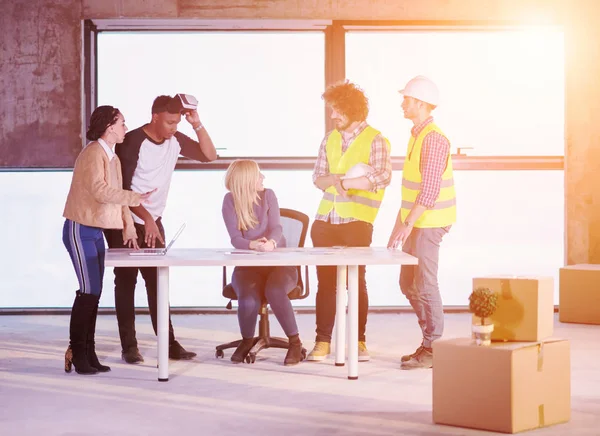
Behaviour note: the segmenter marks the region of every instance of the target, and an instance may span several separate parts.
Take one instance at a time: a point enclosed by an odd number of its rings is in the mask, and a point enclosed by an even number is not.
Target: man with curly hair
[[[313,247],[349,246],[354,247],[369,247],[372,241],[373,225],[383,198],[385,189],[390,184],[392,172],[389,141],[377,130],[366,123],[369,109],[368,100],[363,91],[356,85],[347,81],[329,87],[322,96],[329,110],[335,129],[327,133],[321,144],[313,174],[313,184],[324,192],[311,231]],[[316,298],[316,336],[315,347],[307,357],[308,361],[323,361],[329,353],[336,308],[336,289],[337,275],[335,266],[318,266],[317,270],[318,286]],[[366,346],[366,329],[368,306],[368,297],[365,276],[365,266],[359,266],[359,361],[369,361],[370,356]]]

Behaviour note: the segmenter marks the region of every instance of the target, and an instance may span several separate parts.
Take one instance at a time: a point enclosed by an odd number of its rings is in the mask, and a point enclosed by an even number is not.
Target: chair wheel
[[[247,364],[255,363],[256,358],[256,354],[252,353],[250,353],[246,356],[245,360]]]
[[[215,355],[215,356],[217,359],[220,358],[224,358],[224,351],[220,349],[217,349]]]

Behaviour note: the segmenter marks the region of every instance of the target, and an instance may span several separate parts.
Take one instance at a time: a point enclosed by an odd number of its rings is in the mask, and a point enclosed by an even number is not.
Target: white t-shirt
[[[170,138],[165,140],[161,143],[156,143],[140,128],[128,132],[123,143],[117,145],[116,151],[121,161],[123,172],[123,187],[139,193],[144,193],[157,189],[149,198],[149,203],[144,205],[145,209],[150,213],[155,220],[163,215],[166,205],[173,173],[180,154],[195,160],[204,162],[209,161],[201,151],[198,142],[179,132]],[[133,219],[136,223],[143,224],[143,220],[132,212]]]
[[[139,153],[138,164],[134,173],[131,184],[131,190],[136,192],[143,193],[158,189],[148,199],[150,203],[143,205],[155,220],[162,215],[166,206],[169,190],[173,173],[181,148],[177,140],[174,136],[166,140],[161,144],[157,144],[148,139],[143,142]],[[143,220],[132,213],[135,222],[143,224]]]

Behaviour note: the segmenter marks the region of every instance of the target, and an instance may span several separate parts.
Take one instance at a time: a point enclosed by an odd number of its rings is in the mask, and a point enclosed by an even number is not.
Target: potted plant
[[[491,335],[494,328],[494,324],[490,322],[486,323],[486,318],[490,317],[495,312],[497,305],[497,294],[488,288],[476,288],[469,297],[469,311],[481,320],[481,324],[473,324],[472,327],[473,336],[477,345],[489,346],[491,343]]]

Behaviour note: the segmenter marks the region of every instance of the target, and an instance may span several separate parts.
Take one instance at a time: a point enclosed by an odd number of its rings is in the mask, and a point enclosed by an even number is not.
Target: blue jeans
[[[63,229],[63,242],[68,252],[74,267],[79,283],[81,293],[94,295],[100,297],[102,291],[104,270],[105,248],[102,229],[83,225],[67,219],[64,224]]]
[[[427,348],[431,348],[433,342],[441,337],[444,329],[444,319],[443,306],[438,281],[439,248],[443,237],[449,231],[449,227],[442,228],[414,228],[403,246],[403,251],[418,258],[418,265],[401,265],[400,280],[400,287],[403,294],[407,297],[417,316],[419,325],[422,331],[423,339],[422,345]]]
[[[243,338],[253,338],[255,333],[257,318],[262,302],[266,299],[285,333],[288,337],[299,334],[291,302],[287,295],[296,287],[298,280],[298,272],[296,266],[279,266],[253,267],[239,266],[234,269],[232,277],[232,286],[238,298],[238,319],[241,333]]]

